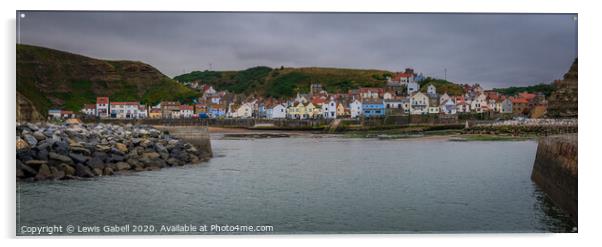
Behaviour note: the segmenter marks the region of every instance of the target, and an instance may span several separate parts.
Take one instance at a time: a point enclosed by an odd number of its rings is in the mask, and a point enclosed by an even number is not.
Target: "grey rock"
[[[46,149],[43,149],[39,150],[36,154],[36,158],[40,160],[47,160],[48,158],[48,153],[49,153]]]
[[[69,152],[69,157],[76,162],[81,163],[86,163],[89,159],[91,157],[87,157],[81,154],[71,152],[70,154]]]
[[[53,151],[59,154],[66,155],[68,154],[69,150],[69,145],[67,142],[63,141],[56,141],[53,145]]]
[[[36,175],[37,173],[37,171],[31,167],[25,164],[19,160],[17,160],[16,167],[17,165],[17,170],[18,170],[22,171],[25,177],[31,177]]]
[[[74,176],[76,172],[75,168],[74,168],[71,166],[63,163],[59,165],[59,169],[65,173],[65,176]]]
[[[46,160],[29,160],[24,162],[25,164],[26,165],[36,170],[40,170],[38,169],[42,166],[40,165],[48,164],[48,161]]]
[[[117,165],[116,166],[117,170],[121,171],[124,170],[129,170],[131,168],[130,164],[129,164],[125,162],[119,162],[115,164]]]
[[[23,136],[23,139],[32,147],[37,145],[38,141],[34,136],[27,134]]]
[[[44,132],[38,131],[37,131],[33,133],[33,137],[36,138],[37,141],[41,141],[46,139],[47,137],[42,133]]]
[[[38,180],[43,180],[47,179],[52,178],[52,175],[50,170],[47,164],[42,164],[39,169],[37,175],[34,177]]]
[[[105,163],[103,159],[102,158],[98,156],[95,156],[88,160],[87,165],[92,168],[101,168],[101,169],[105,167]]]
[[[65,155],[60,154],[53,152],[49,152],[48,157],[49,155],[49,159],[57,160],[58,161],[69,164],[73,164],[74,163],[72,159]]]
[[[94,175],[91,170],[87,167],[81,164],[75,164],[75,175],[79,177],[94,177]]]
[[[56,168],[57,167],[50,167],[51,175],[53,179],[63,179],[65,176],[65,172]]]

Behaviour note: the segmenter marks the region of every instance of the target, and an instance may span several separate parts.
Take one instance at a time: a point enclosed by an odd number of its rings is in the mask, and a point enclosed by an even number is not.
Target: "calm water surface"
[[[153,224],[157,226],[174,224],[269,225],[274,226],[274,233],[388,233],[411,232],[568,232],[572,227],[567,218],[554,207],[529,179],[537,146],[536,142],[453,142],[434,140],[387,140],[297,137],[291,138],[244,140],[211,140],[215,157],[205,165],[137,173],[130,175],[96,178],[91,181],[60,181],[17,184],[17,234],[20,226],[53,225],[69,225]]]

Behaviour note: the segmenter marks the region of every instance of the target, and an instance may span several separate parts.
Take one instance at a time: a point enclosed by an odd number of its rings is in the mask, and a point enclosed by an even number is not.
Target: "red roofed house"
[[[194,114],[194,107],[191,105],[180,105],[179,108],[180,111],[179,116],[181,118],[191,118]]]
[[[512,99],[512,110],[514,114],[526,114],[530,111],[529,110],[528,106],[529,102],[526,98],[521,98],[520,97]]]
[[[87,116],[96,116],[96,104],[85,104],[81,111],[83,113]]]
[[[97,97],[96,104],[96,115],[102,118],[108,118],[109,116],[109,97]]]
[[[69,118],[73,118],[75,115],[73,111],[61,110],[61,118],[65,119]]]

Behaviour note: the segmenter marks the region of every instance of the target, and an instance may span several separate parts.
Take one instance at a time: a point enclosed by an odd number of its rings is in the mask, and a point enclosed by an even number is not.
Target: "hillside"
[[[131,61],[113,61],[101,60],[56,50],[28,45],[17,45],[17,92],[29,99],[42,115],[46,115],[49,108],[61,108],[77,111],[86,103],[94,103],[97,96],[110,96],[112,101],[140,101],[144,103],[156,103],[162,100],[181,100],[186,101],[195,97],[197,93],[164,75],[152,66],[141,62]]]
[[[530,86],[518,87],[498,88],[494,88],[493,90],[501,94],[509,96],[515,95],[522,92],[530,92],[528,93],[540,92],[544,93],[546,97],[550,96],[554,90],[554,85],[541,83],[536,85]]]
[[[446,80],[428,77],[419,83],[421,88],[420,91],[423,92],[427,92],[427,89],[429,84],[433,84],[436,88],[438,93],[443,94],[443,93],[447,93],[449,95],[456,95],[456,96],[464,94],[464,90],[462,86],[448,81]]]
[[[350,89],[362,87],[383,87],[386,83],[386,76],[391,75],[391,72],[382,70],[368,70],[312,67],[304,68],[278,68],[274,69],[263,66],[259,66],[240,71],[196,71],[174,77],[175,80],[182,82],[190,82],[199,80],[203,83],[211,84],[219,90],[227,90],[236,93],[255,94],[265,96],[270,96],[279,98],[292,96],[299,92],[309,92],[310,84],[318,82],[329,92],[346,92]]]

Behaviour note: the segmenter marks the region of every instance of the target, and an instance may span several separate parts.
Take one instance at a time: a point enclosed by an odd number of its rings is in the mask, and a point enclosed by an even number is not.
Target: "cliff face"
[[[45,119],[43,115],[41,115],[31,101],[18,92],[17,91],[16,104],[16,121],[20,122],[22,121],[35,122],[42,121]]]
[[[42,115],[46,115],[48,109],[54,107],[77,111],[86,103],[94,103],[97,96],[108,96],[117,101],[143,101],[147,103],[153,103],[163,100],[181,100],[195,96],[196,94],[179,83],[169,78],[150,65],[141,62],[129,61],[111,61],[95,59],[79,55],[46,48],[26,45],[17,45],[17,92],[29,100]]]
[[[564,76],[563,80],[561,80],[554,82],[555,89],[548,101],[547,116],[549,117],[574,118],[578,118],[578,63],[576,58],[569,70]]]

